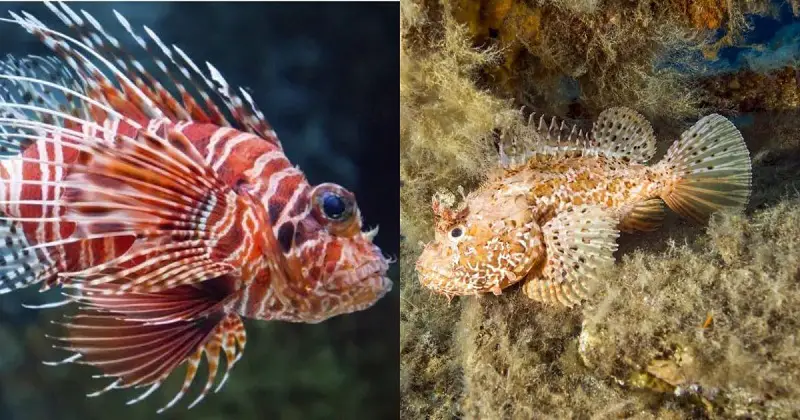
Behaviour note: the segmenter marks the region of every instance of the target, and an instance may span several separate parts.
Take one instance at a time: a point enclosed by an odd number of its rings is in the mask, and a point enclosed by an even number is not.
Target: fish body
[[[362,219],[353,193],[331,182],[312,186],[283,153],[282,144],[246,91],[233,89],[210,63],[206,74],[177,47],[167,47],[149,28],[142,38],[120,14],[117,20],[147,52],[179,96],[174,96],[87,13],[79,14],[64,4],[47,4],[72,32],[72,36],[51,29],[29,14],[0,20],[18,25],[41,39],[57,56],[5,60],[0,66],[0,235],[4,247],[0,270],[0,293],[39,284],[44,288],[63,287],[68,303],[78,303],[79,313],[63,321],[67,334],[57,338],[57,346],[73,353],[58,364],[77,362],[99,367],[112,382],[93,396],[117,388],[147,388],[133,403],[152,394],[181,363],[188,366],[182,388],[162,410],[174,405],[188,390],[203,359],[208,363],[208,379],[192,406],[202,400],[215,383],[221,357],[226,359],[225,375],[216,386],[220,389],[247,342],[242,318],[317,323],[338,315],[369,308],[392,288],[386,274],[390,261],[372,241],[378,230],[362,231]],[[98,61],[112,77],[100,70]]]
[[[564,129],[553,122],[549,127],[542,120],[536,131],[545,141],[520,145],[521,141],[501,143],[501,167],[457,206],[453,194],[434,195],[433,208],[436,219],[435,239],[427,245],[416,263],[422,285],[447,296],[489,293],[499,294],[507,287],[522,281],[524,293],[535,300],[573,306],[589,295],[613,260],[619,231],[652,231],[659,227],[665,216],[665,204],[688,218],[703,221],[712,213],[723,208],[743,208],[749,198],[751,175],[749,153],[737,129],[719,114],[705,117],[689,130],[672,146],[663,160],[653,165],[646,165],[655,152],[655,138],[649,123],[639,114],[626,108],[612,108],[601,114],[591,133],[561,137],[555,147],[547,142]]]

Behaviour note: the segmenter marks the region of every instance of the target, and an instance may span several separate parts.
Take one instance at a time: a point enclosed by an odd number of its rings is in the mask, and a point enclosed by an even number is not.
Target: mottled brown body
[[[648,122],[633,110],[613,108],[602,113],[589,136],[571,135],[564,142],[558,134],[558,145],[515,143],[515,155],[508,156],[501,142],[501,167],[476,190],[470,193],[457,206],[452,195],[440,194],[433,197],[433,210],[436,217],[435,240],[427,244],[417,263],[417,271],[424,286],[447,296],[488,293],[500,294],[502,290],[520,281],[524,281],[523,292],[533,299],[572,306],[587,296],[602,274],[612,263],[619,231],[650,231],[658,228],[664,218],[665,204],[683,216],[702,221],[715,211],[724,208],[741,208],[747,203],[751,177],[749,155],[739,132],[729,121],[717,114],[705,117],[682,135],[672,146],[663,160],[652,166],[645,165],[655,154],[655,136]],[[562,131],[554,122],[548,127],[542,122],[537,130],[547,141]]]
[[[495,179],[488,182],[477,191],[476,197],[482,193],[478,191],[491,191],[495,197],[500,198],[499,204],[511,197],[523,196],[538,223],[543,224],[553,217],[553,215],[577,205],[595,205],[612,210],[622,219],[627,209],[639,202],[656,197],[665,185],[663,173],[657,168],[626,162],[621,159],[598,156],[574,156],[566,159],[560,156],[538,155],[530,159],[528,163],[517,168],[505,170]]]

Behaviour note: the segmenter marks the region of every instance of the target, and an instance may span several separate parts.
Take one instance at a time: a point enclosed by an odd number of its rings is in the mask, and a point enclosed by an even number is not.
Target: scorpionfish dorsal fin
[[[208,74],[204,73],[178,46],[168,47],[150,28],[142,27],[147,36],[138,35],[125,17],[115,11],[116,18],[135,43],[144,50],[151,63],[139,61],[91,15],[83,10],[78,13],[66,4],[46,2],[47,7],[70,29],[71,35],[52,29],[28,13],[11,13],[11,17],[2,20],[15,23],[38,37],[61,61],[60,70],[34,73],[20,71],[24,61],[12,57],[0,66],[0,95],[6,96],[7,92],[19,92],[16,103],[4,104],[0,109],[5,114],[36,112],[50,117],[37,120],[60,119],[65,123],[55,125],[80,130],[83,125],[104,124],[106,120],[132,126],[134,130],[144,129],[151,120],[167,119],[174,123],[187,121],[233,127],[256,135],[281,147],[277,135],[245,89],[231,87],[214,66],[207,62]],[[68,106],[37,102],[41,94],[67,99]],[[164,84],[144,64],[161,73]],[[23,150],[27,144],[18,144],[14,149]],[[52,60],[30,57],[27,61]]]
[[[594,124],[591,134],[591,142],[589,148],[604,156],[626,159],[635,163],[643,164],[651,160],[656,151],[656,138],[651,124],[639,113],[631,109],[622,107],[608,108],[600,114]]]
[[[617,107],[607,109],[600,114],[591,132],[585,132],[576,125],[569,125],[564,121],[553,117],[548,124],[544,116],[540,116],[537,124],[533,124],[534,114],[530,115],[527,124],[520,128],[519,132],[503,133],[499,147],[501,164],[506,167],[526,162],[530,157],[541,154],[561,156],[570,155],[603,156],[643,164],[652,158],[656,150],[656,139],[651,125],[640,113],[627,108]]]

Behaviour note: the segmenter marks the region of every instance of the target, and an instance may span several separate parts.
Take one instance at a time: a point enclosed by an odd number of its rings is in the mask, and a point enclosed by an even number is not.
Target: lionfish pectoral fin
[[[65,220],[76,223],[75,235],[85,239],[90,238],[128,236],[135,237],[134,245],[116,258],[77,272],[64,273],[70,287],[83,288],[107,284],[116,287],[111,293],[130,291],[139,292],[155,292],[186,284],[195,284],[236,271],[236,267],[226,260],[239,244],[226,239],[229,230],[240,226],[241,219],[252,204],[251,198],[239,195],[223,182],[183,134],[171,129],[162,137],[147,132],[141,133],[138,139],[119,138],[113,148],[98,143],[83,150],[84,158],[74,166],[65,181],[73,187],[62,199]]]
[[[703,118],[682,134],[680,139],[670,147],[664,159],[655,166],[663,172],[665,185],[661,195],[668,206],[682,216],[702,223],[706,221],[712,213],[722,209],[743,209],[748,203],[751,190],[752,172],[749,152],[741,134],[732,122],[716,113]]]
[[[620,218],[620,223],[619,227],[621,231],[629,233],[638,231],[647,232],[657,230],[662,224],[666,215],[666,208],[663,201],[659,198],[652,198],[637,203],[625,209]]]
[[[605,271],[613,264],[613,254],[617,247],[616,240],[619,235],[618,220],[610,211],[594,206],[577,206],[557,215],[543,226],[543,234],[547,257],[541,271],[530,275],[523,287],[524,293],[533,300],[550,303],[559,303],[565,306],[571,307],[580,303],[582,299],[587,297]]]
[[[621,107],[605,109],[595,122],[590,136],[591,140],[589,148],[604,156],[620,158],[625,158],[632,162],[642,164],[652,159],[656,151],[656,139],[652,126],[642,115],[632,109]]]
[[[191,405],[195,405],[210,391],[216,381],[222,353],[226,361],[225,373],[217,388],[221,387],[233,366],[240,359],[247,339],[240,316],[224,311],[215,293],[208,293],[204,296],[193,286],[183,286],[174,290],[158,293],[114,295],[115,302],[98,296],[84,296],[81,300],[85,305],[77,314],[61,323],[68,330],[65,337],[55,337],[59,347],[74,352],[63,362],[92,365],[102,371],[100,377],[113,379],[112,384],[91,395],[98,395],[112,389],[148,387],[142,394],[130,400],[129,405],[138,402],[150,395],[182,364],[186,364],[185,378],[179,391],[159,412],[173,406],[189,391],[204,354],[208,367],[208,378],[198,397]],[[178,299],[182,293],[186,299]],[[157,318],[161,322],[151,322]]]

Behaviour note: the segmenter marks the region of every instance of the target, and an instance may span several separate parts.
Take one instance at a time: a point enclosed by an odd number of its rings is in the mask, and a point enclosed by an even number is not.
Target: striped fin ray
[[[148,119],[165,118],[164,114],[155,103],[130,80],[125,75],[119,68],[93,48],[78,40],[63,33],[51,29],[33,16],[26,12],[22,12],[23,17],[11,11],[12,19],[4,18],[0,20],[17,24],[31,33],[39,37],[46,46],[54,52],[72,69],[85,85],[86,94],[96,100],[142,123]],[[88,57],[95,59],[111,72],[120,83],[128,88],[123,92],[116,88],[111,80]],[[104,111],[90,106],[89,112],[93,120],[100,123],[107,117]],[[81,51],[86,52],[89,56],[84,55]]]
[[[69,70],[53,57],[43,57],[32,55],[20,58],[9,55],[5,60],[0,61],[0,74],[22,76],[18,78],[0,78],[0,102],[27,104],[60,111],[75,116],[84,116],[74,97],[68,91],[73,90],[82,90],[78,79],[74,78]],[[9,127],[4,124],[0,126],[0,157],[16,156],[36,140],[34,135],[23,139],[15,138],[14,134],[39,134],[35,129],[22,127]],[[35,109],[22,109],[7,105],[0,105],[0,116],[9,121],[30,119],[63,125],[63,118]],[[47,80],[66,87],[66,91],[59,90],[47,85],[29,81],[30,79],[39,80]]]
[[[39,37],[87,82],[87,91],[93,98],[104,98],[108,105],[131,116],[150,118],[170,117],[171,120],[188,118],[200,122],[211,122],[220,125],[230,125],[216,104],[214,98],[224,105],[240,129],[250,132],[280,146],[277,136],[251,97],[245,90],[232,88],[213,65],[207,62],[208,76],[179,48],[173,45],[170,50],[150,28],[143,28],[157,48],[152,48],[145,38],[136,34],[127,20],[120,14],[115,12],[120,23],[131,36],[148,54],[160,71],[165,74],[182,99],[183,105],[135,59],[121,48],[119,41],[108,34],[90,14],[81,10],[85,20],[64,3],[48,3],[48,7],[69,27],[76,33],[80,40],[49,28],[36,18],[26,13],[21,16],[12,13],[13,19],[1,19],[16,23]],[[114,74],[121,88],[116,88],[106,76],[79,50],[85,51],[91,57],[99,61]],[[189,92],[185,84],[179,81],[181,77],[188,80],[201,99],[199,103]],[[102,56],[101,52],[111,55],[115,63]],[[178,72],[171,71],[169,65]]]
[[[54,280],[58,268],[49,260],[45,254],[38,250],[27,250],[28,244],[21,223],[7,220],[0,220],[0,238],[4,239],[0,261],[0,294],[6,293],[38,283],[44,280]]]
[[[174,130],[166,129],[165,138],[144,133],[136,140],[120,138],[113,145],[95,144],[91,152],[84,152],[66,179],[70,186],[64,194],[65,220],[76,223],[75,234],[67,240],[125,235],[137,237],[134,245],[119,257],[79,272],[61,273],[73,283],[67,285],[78,288],[106,284],[115,284],[114,292],[154,292],[185,284],[195,284],[237,270],[227,258],[239,244],[225,241],[224,236],[233,229],[242,229],[241,218],[247,208],[253,205],[249,197],[240,196],[220,180],[185,136]]]
[[[173,121],[190,119],[188,113],[155,78],[151,76],[133,56],[122,48],[118,40],[107,33],[96,19],[86,12],[81,10],[82,17],[65,4],[60,4],[61,9],[55,3],[45,2],[48,7],[60,20],[81,37],[81,41],[89,47],[113,58],[116,65],[124,72],[140,91],[161,109],[169,119]],[[118,78],[121,87],[124,92],[128,87],[123,79]],[[135,97],[135,92],[126,92],[129,97]],[[141,39],[136,37],[137,42]],[[91,26],[87,26],[87,21]]]
[[[187,365],[184,381],[175,396],[159,412],[172,407],[189,391],[204,356],[208,367],[208,376],[198,396],[189,406],[195,406],[210,390],[216,381],[223,354],[226,362],[223,378],[218,382],[216,390],[222,387],[231,369],[241,357],[246,341],[245,329],[238,315],[224,312],[220,307],[225,300],[219,300],[218,291],[200,290],[191,286],[182,286],[171,291],[145,295],[127,294],[117,297],[133,308],[149,305],[152,310],[160,310],[165,320],[157,323],[129,319],[126,314],[110,310],[99,310],[92,307],[110,305],[108,300],[82,307],[78,314],[59,323],[67,329],[66,337],[50,337],[58,342],[56,347],[72,352],[70,356],[55,364],[73,363],[90,365],[100,369],[103,373],[97,377],[112,378],[112,383],[88,396],[97,396],[113,389],[145,389],[142,393],[127,402],[132,405],[151,395],[182,364]],[[103,296],[87,295],[80,299],[85,304]],[[188,313],[193,303],[197,308],[194,312]],[[184,305],[175,305],[175,300],[182,300]]]

